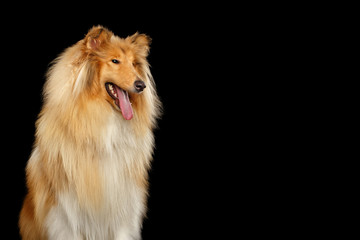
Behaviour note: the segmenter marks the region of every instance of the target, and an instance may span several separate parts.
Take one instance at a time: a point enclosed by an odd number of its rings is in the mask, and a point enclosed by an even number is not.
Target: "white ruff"
[[[88,240],[107,240],[112,239],[121,240],[140,239],[142,219],[145,211],[145,203],[146,191],[136,185],[129,175],[129,171],[134,161],[138,161],[140,154],[148,153],[148,155],[139,158],[150,157],[152,150],[153,137],[150,130],[141,142],[137,137],[136,137],[129,126],[130,122],[123,119],[119,113],[114,112],[109,119],[109,123],[104,129],[101,149],[103,158],[100,161],[99,167],[103,190],[103,194],[101,208],[96,210],[80,206],[74,189],[70,189],[69,192],[57,194],[58,205],[52,208],[47,218],[46,223],[50,239],[81,239],[82,235]]]

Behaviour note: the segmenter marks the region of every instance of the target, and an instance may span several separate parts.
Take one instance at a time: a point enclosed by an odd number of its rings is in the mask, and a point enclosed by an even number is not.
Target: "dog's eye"
[[[120,61],[116,59],[112,59],[111,61],[116,64],[119,64],[120,62]]]

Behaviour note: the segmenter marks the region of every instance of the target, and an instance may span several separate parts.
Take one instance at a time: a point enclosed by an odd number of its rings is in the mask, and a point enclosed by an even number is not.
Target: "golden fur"
[[[54,62],[47,74],[47,80],[44,86],[44,103],[36,124],[36,138],[33,151],[27,165],[26,171],[28,192],[21,210],[19,224],[21,236],[23,240],[68,239],[107,239],[141,239],[140,231],[143,217],[146,211],[147,175],[153,151],[154,139],[152,131],[159,116],[161,104],[156,94],[155,87],[146,58],[149,51],[150,37],[137,33],[124,39],[116,36],[109,30],[101,26],[92,28],[83,39],[64,51]],[[105,88],[105,82],[112,82],[128,92],[134,113],[132,120],[125,120],[120,110]],[[134,92],[134,82],[137,78],[143,80],[147,87],[140,93]],[[121,64],[114,64],[111,59],[118,59]]]

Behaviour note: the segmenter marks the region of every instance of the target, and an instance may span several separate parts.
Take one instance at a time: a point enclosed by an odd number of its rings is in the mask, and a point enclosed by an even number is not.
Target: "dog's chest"
[[[82,229],[81,231],[92,237],[88,239],[112,239],[119,229],[133,228],[134,224],[138,226],[145,210],[145,199],[147,189],[139,184],[138,175],[145,174],[145,171],[139,171],[139,169],[145,169],[151,155],[152,135],[141,137],[136,136],[128,125],[122,125],[115,121],[109,121],[108,125],[104,127],[103,135],[98,147],[97,171],[99,185],[91,186],[82,186],[90,197],[94,191],[99,195],[91,198],[97,200],[92,202],[87,200],[83,201],[79,199],[77,189],[73,189],[67,193],[60,196],[60,207],[69,220],[69,224],[73,226],[73,229]]]
[[[151,149],[146,146],[146,139],[135,135],[129,123],[123,119],[119,120],[117,117],[113,119],[110,119],[109,123],[105,129],[103,140],[103,152],[99,161],[99,173],[102,184],[102,191],[103,195],[102,200],[103,204],[107,207],[109,211],[117,210],[124,218],[126,214],[133,214],[128,210],[131,209],[138,208],[137,204],[143,202],[144,193],[147,189],[143,189],[137,182],[137,175],[141,174],[145,174],[145,172],[139,172],[139,168],[144,168],[151,154]]]

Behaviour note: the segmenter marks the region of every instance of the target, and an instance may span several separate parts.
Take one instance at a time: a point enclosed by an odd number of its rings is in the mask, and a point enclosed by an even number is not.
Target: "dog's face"
[[[150,39],[147,35],[137,33],[124,39],[116,36],[111,32],[101,27],[95,27],[89,31],[85,39],[87,51],[95,65],[98,87],[104,99],[110,103],[114,108],[121,112],[123,116],[126,120],[130,120],[133,116],[133,106],[132,106],[139,94],[146,90],[147,80],[145,67],[148,64],[146,60],[149,49]]]

